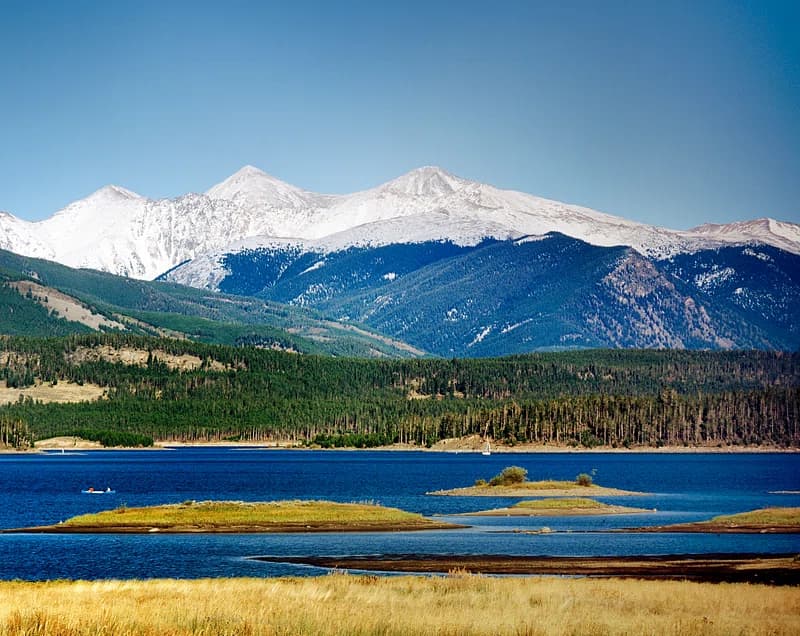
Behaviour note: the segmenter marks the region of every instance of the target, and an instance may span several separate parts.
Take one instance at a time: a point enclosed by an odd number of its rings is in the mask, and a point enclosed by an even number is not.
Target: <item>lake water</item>
[[[478,478],[489,478],[510,464],[527,468],[530,479],[574,479],[578,473],[593,473],[596,484],[651,493],[643,497],[602,498],[606,502],[658,509],[652,515],[558,518],[458,518],[453,521],[473,524],[470,529],[438,532],[233,535],[0,535],[0,579],[113,578],[313,575],[325,570],[253,561],[247,557],[262,555],[333,555],[398,553],[553,555],[594,555],[800,552],[800,535],[615,534],[613,528],[686,522],[773,505],[800,506],[800,495],[774,494],[778,491],[800,491],[800,454],[701,454],[591,453],[501,454],[358,451],[296,451],[230,448],[182,448],[164,451],[88,451],[83,454],[0,455],[0,529],[55,523],[74,515],[111,508],[209,499],[234,500],[324,499],[347,502],[369,501],[430,515],[446,515],[508,505],[518,499],[498,498],[438,497],[425,495],[426,491],[470,485]],[[547,525],[555,533],[535,535],[506,532],[518,529],[537,529]],[[116,489],[116,494],[93,496],[79,492],[88,487]]]

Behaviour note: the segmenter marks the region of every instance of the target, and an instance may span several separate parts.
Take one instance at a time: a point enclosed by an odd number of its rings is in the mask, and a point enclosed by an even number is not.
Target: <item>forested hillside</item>
[[[74,316],[76,305],[107,322],[104,331],[116,330],[139,335],[179,337],[210,343],[271,347],[303,353],[366,357],[401,357],[423,355],[421,351],[362,326],[334,321],[315,311],[242,296],[229,296],[172,284],[134,280],[97,271],[71,268],[41,259],[23,257],[0,249],[0,334],[46,337],[93,331]],[[68,297],[73,304],[73,311],[52,307],[43,301],[48,294]],[[41,291],[32,293],[30,287]]]
[[[94,334],[47,340],[0,338],[0,378],[12,386],[69,383],[105,386],[107,397],[96,401],[66,404],[44,403],[28,398],[0,407],[0,428],[24,429],[36,440],[54,435],[130,433],[160,440],[292,440],[323,445],[366,446],[397,442],[428,445],[445,438],[477,434],[512,444],[526,442],[591,446],[772,444],[800,446],[800,354],[761,352],[706,352],[599,350],[536,354],[494,359],[429,359],[385,361],[300,355],[245,347],[229,347],[120,334]]]

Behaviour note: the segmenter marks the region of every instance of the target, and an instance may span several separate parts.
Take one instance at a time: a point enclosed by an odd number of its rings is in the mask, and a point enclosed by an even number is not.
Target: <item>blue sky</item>
[[[371,187],[421,165],[435,164],[461,176],[675,228],[767,216],[800,223],[800,2],[685,2],[615,1],[517,2],[256,2],[6,2],[0,3],[0,209],[34,221],[111,182],[154,198],[204,190],[248,163],[287,181],[317,192],[348,192]]]

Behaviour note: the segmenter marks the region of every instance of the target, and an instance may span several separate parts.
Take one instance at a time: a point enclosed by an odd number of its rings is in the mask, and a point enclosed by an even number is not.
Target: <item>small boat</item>
[[[115,494],[116,491],[111,489],[110,487],[104,490],[100,489],[96,489],[92,487],[81,491],[82,494]]]
[[[485,456],[487,456],[491,455],[491,449],[489,441],[487,441],[485,447],[482,452],[481,454]]]

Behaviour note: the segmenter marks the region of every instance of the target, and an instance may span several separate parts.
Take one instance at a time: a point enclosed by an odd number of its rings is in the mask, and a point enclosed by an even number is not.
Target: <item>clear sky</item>
[[[470,1],[204,2],[88,1],[39,2],[4,0],[0,5],[0,208],[28,220],[39,219],[111,182],[153,198],[206,190],[247,163],[314,192],[349,192],[375,186],[420,165],[439,165],[460,176],[674,228],[767,216],[800,223],[800,2],[738,1]]]

